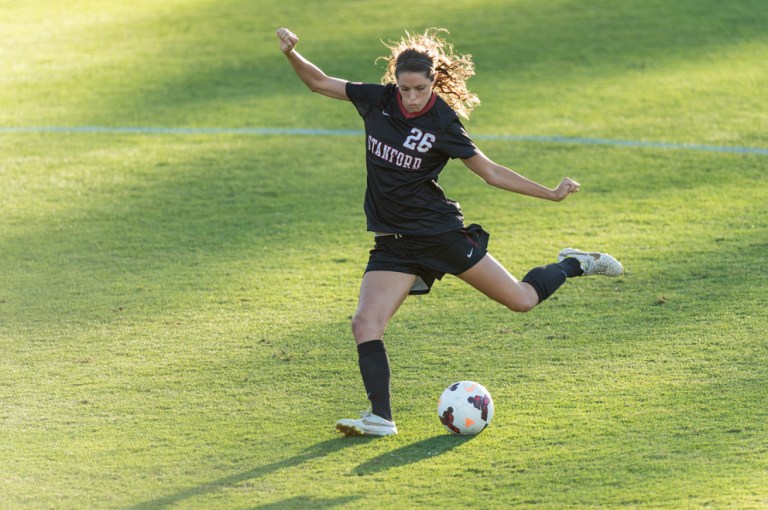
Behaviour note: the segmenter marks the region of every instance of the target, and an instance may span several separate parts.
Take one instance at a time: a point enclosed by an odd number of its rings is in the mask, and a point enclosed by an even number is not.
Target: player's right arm
[[[299,77],[311,91],[336,99],[349,100],[346,91],[347,80],[327,76],[323,71],[299,54],[295,49],[299,39],[295,34],[285,28],[281,28],[277,30],[276,34],[280,41],[280,49],[286,55],[294,70]]]

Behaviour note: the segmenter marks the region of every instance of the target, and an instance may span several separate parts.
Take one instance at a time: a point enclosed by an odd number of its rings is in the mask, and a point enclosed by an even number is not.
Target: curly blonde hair
[[[466,81],[475,74],[473,61],[470,54],[460,55],[455,54],[453,45],[440,36],[441,32],[449,33],[445,28],[429,28],[422,34],[412,34],[406,31],[405,36],[399,41],[390,41],[384,44],[392,54],[377,58],[376,62],[384,59],[388,65],[381,81],[383,84],[396,83],[399,72],[424,72],[428,78],[436,80],[432,89],[459,115],[468,119],[474,108],[480,104],[479,98],[467,88]]]

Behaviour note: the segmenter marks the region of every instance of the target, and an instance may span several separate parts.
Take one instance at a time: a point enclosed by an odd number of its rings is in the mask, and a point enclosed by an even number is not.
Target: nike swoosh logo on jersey
[[[382,114],[385,116],[390,117],[390,114],[388,112],[384,111],[382,111]]]
[[[471,258],[472,255],[474,251],[474,247],[472,248],[471,249],[467,255],[467,258]]]

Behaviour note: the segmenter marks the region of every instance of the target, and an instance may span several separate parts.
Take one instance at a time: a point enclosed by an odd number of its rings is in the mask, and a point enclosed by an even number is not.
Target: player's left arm
[[[556,201],[561,201],[568,197],[570,193],[578,192],[580,187],[579,183],[567,177],[563,178],[556,188],[551,189],[531,180],[516,172],[494,162],[479,150],[475,155],[462,161],[468,168],[480,177],[488,184],[501,189],[533,197]]]

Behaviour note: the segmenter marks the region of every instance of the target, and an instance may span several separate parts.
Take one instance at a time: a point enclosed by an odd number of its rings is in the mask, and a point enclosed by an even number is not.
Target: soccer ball
[[[438,402],[438,417],[447,430],[456,435],[472,435],[477,434],[484,430],[492,420],[494,412],[494,405],[490,394],[486,388],[474,381],[461,381],[451,385],[443,391]]]

